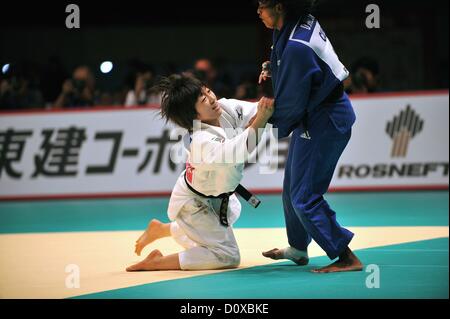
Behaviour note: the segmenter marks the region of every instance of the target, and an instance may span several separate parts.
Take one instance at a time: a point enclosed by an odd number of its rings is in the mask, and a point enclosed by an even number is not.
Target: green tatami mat
[[[150,219],[156,218],[162,221],[168,221],[166,211],[169,198],[152,198],[150,199],[125,199],[93,200],[0,202],[0,233],[64,232],[87,231],[113,231],[144,230]],[[336,211],[338,220],[343,226],[448,226],[449,195],[448,191],[420,192],[353,193],[333,193],[326,196],[332,208]],[[235,227],[244,228],[285,227],[281,195],[261,195],[262,204],[256,209],[242,201],[242,214]]]
[[[167,299],[257,299],[262,298],[275,299],[344,298],[358,299],[387,298],[449,298],[448,238],[436,239],[360,250],[356,252],[366,267],[370,265],[376,265],[379,269],[379,288],[369,289],[366,285],[366,281],[372,282],[371,277],[374,273],[364,271],[360,272],[325,274],[315,274],[310,272],[311,269],[323,266],[331,262],[325,257],[312,258],[309,265],[305,267],[299,267],[287,262],[188,278],[172,280],[76,297],[90,299],[100,298]]]

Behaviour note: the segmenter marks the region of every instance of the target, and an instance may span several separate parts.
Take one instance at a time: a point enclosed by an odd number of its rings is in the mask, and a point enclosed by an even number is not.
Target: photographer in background
[[[125,107],[144,105],[155,104],[161,104],[161,98],[160,93],[156,92],[153,88],[155,80],[155,73],[152,67],[148,65],[143,63],[139,63],[139,65],[135,67],[138,69],[132,74],[130,82],[133,82],[134,88],[129,90],[125,102]]]
[[[208,58],[199,58],[194,62],[192,71],[194,76],[200,80],[204,83],[215,92],[218,97],[233,96],[235,89],[230,76],[227,72],[224,72],[223,66],[224,62],[214,61]]]
[[[379,85],[379,66],[378,62],[374,59],[370,57],[362,57],[355,62],[352,66],[350,76],[346,79],[345,84],[346,92],[349,94],[361,94],[374,93],[378,91]]]
[[[251,73],[246,73],[241,76],[237,86],[235,93],[234,98],[240,100],[254,100],[259,99],[264,96],[263,87],[256,84],[254,80],[258,76]]]
[[[89,67],[85,66],[79,66],[74,70],[72,78],[66,80],[63,84],[62,91],[53,105],[54,108],[77,107],[87,107],[96,105],[98,98],[98,93],[95,89],[95,79],[93,74]]]
[[[26,63],[16,65],[11,65],[10,70],[5,77],[0,77],[0,109],[5,110],[39,109],[44,107],[44,100],[41,91],[38,89],[39,83],[37,74],[34,68]]]

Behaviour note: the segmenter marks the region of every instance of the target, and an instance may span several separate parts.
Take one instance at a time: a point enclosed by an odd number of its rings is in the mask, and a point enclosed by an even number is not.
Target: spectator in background
[[[159,104],[161,103],[161,97],[160,93],[156,91],[153,87],[155,82],[155,74],[154,69],[150,66],[143,63],[139,63],[134,67],[138,69],[132,73],[131,77],[134,87],[128,91],[125,101],[125,106],[127,107],[140,105]]]
[[[237,85],[235,94],[235,98],[239,100],[252,100],[257,99],[263,96],[264,95],[262,91],[262,86],[258,86],[253,79],[257,78],[257,75],[251,74],[244,74],[241,78],[238,85]]]
[[[373,93],[378,91],[379,83],[379,66],[378,62],[374,59],[370,57],[362,57],[353,64],[351,68],[351,73],[344,83],[346,90],[347,94],[362,94]]]
[[[46,106],[51,107],[60,94],[61,86],[66,79],[70,76],[63,64],[60,58],[56,56],[51,56],[43,67],[41,77],[41,87],[44,99]]]
[[[202,81],[210,87],[216,82],[218,73],[216,69],[211,60],[205,58],[201,58],[201,59],[196,60],[194,66],[194,71],[197,72]]]
[[[75,69],[71,78],[64,81],[61,93],[60,93],[53,106],[54,108],[75,107],[84,107],[97,105],[99,94],[95,88],[95,78],[90,68],[86,66],[80,66]]]
[[[212,62],[212,60],[205,58],[201,58],[196,60],[194,64],[194,68],[193,72],[194,76],[200,80],[204,83],[216,93],[218,97],[231,96],[233,95],[234,91],[232,87],[231,81],[226,74],[219,72],[219,71],[215,63]]]
[[[10,70],[4,78],[0,78],[0,109],[9,110],[29,109],[44,108],[44,102],[42,94],[38,88],[38,79],[37,74],[30,64],[26,63],[25,64],[13,65],[10,66]]]

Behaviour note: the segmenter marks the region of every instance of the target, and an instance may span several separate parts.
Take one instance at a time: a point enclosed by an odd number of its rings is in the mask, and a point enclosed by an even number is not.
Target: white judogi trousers
[[[171,234],[175,241],[186,249],[179,253],[179,261],[182,270],[199,270],[233,268],[240,264],[240,255],[238,246],[233,231],[232,226],[239,217],[241,209],[241,205],[235,194],[230,197],[228,211],[228,219],[230,226],[226,227],[220,224],[219,213],[221,199],[214,199],[202,198],[196,195],[191,195],[192,197],[185,202],[172,222],[170,228]]]

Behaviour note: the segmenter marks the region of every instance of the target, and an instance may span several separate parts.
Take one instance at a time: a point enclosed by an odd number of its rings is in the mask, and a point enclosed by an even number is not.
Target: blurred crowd
[[[128,63],[127,71],[120,85],[114,89],[100,89],[95,73],[89,66],[81,65],[68,72],[59,58],[53,57],[42,67],[31,63],[23,63],[3,66],[0,76],[0,110],[43,109],[77,108],[101,106],[133,107],[160,104],[160,95],[153,88],[159,77],[168,75],[175,72],[183,72],[191,74],[200,79],[215,92],[218,97],[234,98],[244,100],[255,100],[271,94],[270,84],[258,85],[258,76],[260,71],[256,66],[254,72],[231,72],[221,67],[211,59],[205,58],[198,59],[189,68],[174,67],[168,72],[157,72],[153,66],[138,60],[133,60]],[[368,57],[363,57],[351,65],[349,78],[345,82],[346,92],[350,94],[364,94],[373,93],[379,91],[380,75],[379,65],[375,59]]]

